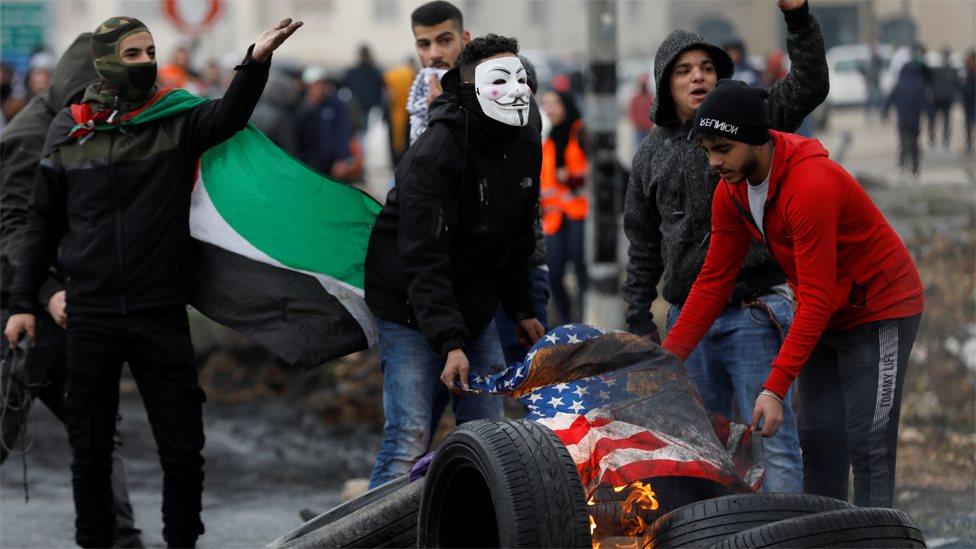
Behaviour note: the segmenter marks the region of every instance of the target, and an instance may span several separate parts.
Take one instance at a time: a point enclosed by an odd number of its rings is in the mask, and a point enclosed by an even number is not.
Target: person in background
[[[928,111],[928,140],[930,149],[936,147],[936,137],[938,126],[937,119],[941,117],[942,135],[942,146],[947,149],[950,147],[951,133],[951,111],[960,90],[960,80],[958,72],[951,64],[951,50],[946,46],[942,52],[942,65],[934,69],[930,69],[931,105]]]
[[[387,71],[384,76],[389,102],[385,113],[388,123],[392,165],[396,166],[409,145],[410,129],[408,107],[408,100],[411,86],[417,73],[412,60],[408,58],[401,64]]]
[[[360,113],[360,120],[358,125],[362,133],[366,132],[370,111],[374,108],[382,108],[385,101],[384,77],[374,62],[369,46],[362,44],[359,49],[359,61],[357,65],[347,71],[342,84],[350,90],[359,107]]]
[[[411,22],[417,54],[422,66],[411,86],[407,106],[410,116],[410,145],[426,130],[430,106],[441,93],[440,79],[446,71],[454,67],[462,49],[466,46],[470,39],[470,33],[464,29],[463,16],[459,9],[452,4],[442,0],[436,0],[422,5],[414,10],[411,15]]]
[[[636,153],[636,149],[654,126],[653,122],[650,118],[650,110],[653,103],[654,96],[649,89],[649,74],[641,74],[636,80],[637,88],[630,100],[628,110],[630,119],[635,129],[635,142],[634,147]]]
[[[326,71],[319,66],[309,66],[303,71],[302,80],[305,85],[305,96],[295,115],[295,132],[298,158],[321,173],[332,176],[337,172],[344,172],[345,166],[352,162],[353,155],[350,146],[353,136],[352,121],[348,106],[337,97],[335,87],[329,79]]]
[[[976,50],[970,50],[965,58],[964,71],[964,75],[962,83],[962,101],[965,117],[966,151],[970,153],[973,149],[973,134],[976,127]]]
[[[883,64],[877,43],[875,40],[869,47],[867,59],[863,60],[859,66],[859,70],[863,78],[867,95],[864,107],[865,117],[870,121],[872,118],[872,114],[880,118],[884,103],[884,99],[880,87],[880,80],[883,69]]]
[[[284,150],[297,157],[301,158],[299,151],[299,142],[297,136],[295,112],[301,100],[300,83],[296,83],[294,78],[284,71],[272,69],[265,87],[265,91],[254,110],[250,120],[257,127],[273,142]]]
[[[189,47],[180,45],[175,49],[170,63],[163,65],[159,68],[158,81],[163,86],[188,89],[191,83],[192,73]],[[194,92],[199,91],[195,89],[188,90]]]
[[[225,87],[221,74],[221,70],[219,62],[215,59],[210,59],[206,64],[200,79],[200,95],[207,98],[216,99],[221,97],[224,93]]]
[[[49,51],[41,50],[36,53],[31,57],[28,71],[25,77],[26,100],[28,101],[36,95],[46,89],[50,85],[53,71],[56,63],[53,55]]]
[[[589,203],[583,188],[587,173],[586,137],[582,120],[571,93],[550,91],[543,94],[541,104],[552,125],[548,138],[543,145],[540,202],[542,228],[546,238],[550,285],[559,317],[554,324],[582,321],[588,280],[584,249],[585,221],[588,215]],[[576,295],[571,301],[564,280],[568,263],[573,263],[577,289]]]
[[[909,174],[917,181],[919,175],[921,155],[919,143],[922,113],[928,108],[929,98],[929,88],[925,75],[925,69],[920,58],[904,63],[901,73],[884,106],[883,115],[885,119],[893,106],[897,113],[897,127],[899,139],[899,148],[898,165],[903,177]]]
[[[786,76],[785,63],[785,53],[779,50],[775,50],[769,54],[766,61],[766,65],[761,78],[762,86],[769,87]]]
[[[752,86],[756,86],[760,84],[760,75],[753,67],[747,55],[745,44],[740,38],[727,42],[722,46],[732,60],[734,67],[734,71],[733,78],[744,82]]]

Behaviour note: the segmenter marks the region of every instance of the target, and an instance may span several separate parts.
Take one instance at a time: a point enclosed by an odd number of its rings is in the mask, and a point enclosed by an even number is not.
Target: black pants
[[[76,542],[83,547],[105,547],[111,545],[116,525],[111,509],[112,442],[119,397],[119,380],[122,363],[127,362],[141,394],[157,446],[163,472],[163,537],[170,546],[192,546],[204,529],[200,517],[203,480],[203,445],[202,406],[205,396],[198,384],[186,312],[182,307],[113,316],[74,314],[70,316],[67,332],[68,365],[66,384],[66,398],[69,438],[72,449],[72,480],[76,512]]]
[[[21,435],[34,401],[39,399],[61,422],[66,424],[66,413],[64,399],[65,377],[65,331],[47,314],[36,315],[35,341],[26,358],[25,379],[7,379],[8,371],[3,372],[4,401],[3,405],[7,407],[2,420],[2,444],[0,448],[0,465],[9,457],[8,449],[13,449]],[[133,511],[129,499],[127,482],[123,462],[117,451],[122,444],[122,437],[117,433],[113,440],[112,473],[113,510],[117,526],[114,544],[119,547],[143,547],[140,538],[141,531],[135,527]],[[9,343],[5,337],[0,337],[0,352],[6,354]],[[0,325],[5,326],[10,313],[5,308],[0,314]]]
[[[921,317],[917,316],[868,323],[843,332],[825,333],[799,376],[798,389],[800,398],[798,429],[804,468],[804,492],[847,500],[849,471],[854,470],[854,505],[889,508],[893,502],[897,439],[901,400],[908,360]]]
[[[936,144],[937,126],[937,118],[941,118],[942,124],[942,146],[949,148],[951,136],[951,113],[952,103],[948,104],[940,104],[934,105],[929,109],[928,114],[929,123],[928,126],[928,138],[930,147],[934,148]]]
[[[920,132],[919,128],[899,128],[899,167],[910,170],[913,174],[917,175],[919,170],[920,160],[919,138]]]

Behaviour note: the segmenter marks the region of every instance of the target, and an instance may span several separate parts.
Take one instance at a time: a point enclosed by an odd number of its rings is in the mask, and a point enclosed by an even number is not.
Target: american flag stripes
[[[743,491],[757,488],[762,476],[761,453],[752,448],[749,438],[726,423],[720,430],[726,440],[720,439],[695,390],[677,359],[653,343],[624,332],[610,331],[582,324],[570,324],[554,328],[532,348],[524,360],[492,375],[474,377],[471,389],[484,392],[508,394],[519,399],[527,411],[526,419],[536,421],[552,429],[566,445],[576,464],[588,495],[600,485],[623,486],[636,481],[665,476],[693,477],[710,480]],[[733,438],[731,447],[726,447],[730,432],[739,436]]]

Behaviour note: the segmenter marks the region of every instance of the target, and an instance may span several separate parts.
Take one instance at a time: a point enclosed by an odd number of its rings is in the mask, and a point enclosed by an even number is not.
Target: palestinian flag
[[[374,345],[377,339],[375,321],[364,301],[364,262],[370,232],[381,206],[366,193],[320,174],[280,149],[251,124],[227,141],[205,152],[200,160],[199,176],[192,195],[189,231],[198,244],[193,263],[195,274],[191,304],[205,315],[252,338],[289,363],[311,368],[327,361]],[[126,116],[114,126],[134,125],[181,112],[206,101],[183,90],[163,90],[142,110]],[[89,131],[113,128],[104,122],[80,111],[76,115],[76,137],[81,138]]]
[[[192,195],[190,222],[191,235],[199,241],[192,304],[207,316],[246,335],[290,363],[312,368],[332,359],[372,346],[376,341],[376,326],[364,300],[364,262],[370,232],[381,206],[364,192],[323,176],[290,156],[251,125],[228,141],[207,151],[201,159],[200,177]]]

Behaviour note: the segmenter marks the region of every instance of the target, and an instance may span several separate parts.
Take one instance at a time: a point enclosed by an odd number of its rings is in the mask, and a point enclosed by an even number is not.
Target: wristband
[[[763,389],[760,394],[761,395],[765,395],[770,396],[774,398],[782,404],[783,404],[783,399],[780,397],[775,393],[774,392],[767,389]]]

